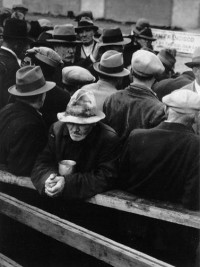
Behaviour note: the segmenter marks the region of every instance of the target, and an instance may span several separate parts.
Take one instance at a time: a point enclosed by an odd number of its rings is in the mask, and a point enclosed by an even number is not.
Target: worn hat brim
[[[99,73],[103,74],[107,76],[114,77],[122,77],[127,76],[131,73],[130,72],[128,69],[124,68],[122,69],[124,70],[118,73],[108,73],[104,72],[99,69],[100,62],[97,62],[93,64],[94,69]]]
[[[82,42],[77,40],[75,41],[69,41],[58,39],[46,39],[45,41],[48,43],[52,43],[53,44],[57,43],[70,44],[74,44],[74,45],[82,43]]]
[[[117,42],[104,43],[101,41],[99,41],[99,39],[94,37],[93,39],[102,46],[117,45],[125,45],[130,43],[131,41],[131,39],[127,38],[123,38],[123,41]]]
[[[49,91],[55,87],[57,85],[53,82],[46,81],[45,85],[38,89],[34,91],[29,92],[25,92],[23,93],[19,91],[16,87],[16,85],[11,86],[8,90],[9,93],[16,96],[29,96],[38,95]]]
[[[97,112],[96,116],[86,117],[88,118],[79,117],[70,115],[66,115],[66,112],[58,113],[57,116],[58,120],[62,122],[65,122],[79,124],[92,124],[97,122],[105,118],[105,114],[101,111],[97,111]]]
[[[33,43],[34,41],[34,39],[30,37],[22,36],[16,36],[10,35],[6,35],[2,33],[1,35],[0,33],[0,37],[1,36],[4,38],[15,39],[19,39],[24,40],[28,42]]]

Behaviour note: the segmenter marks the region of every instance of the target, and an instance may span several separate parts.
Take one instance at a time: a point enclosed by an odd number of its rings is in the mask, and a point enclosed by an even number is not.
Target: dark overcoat
[[[66,123],[57,122],[51,126],[49,134],[49,140],[47,146],[37,160],[31,175],[32,181],[38,191],[42,194],[45,182],[51,173],[58,173],[58,163],[62,160],[67,159],[76,161],[75,173],[72,174],[65,177],[65,187],[62,195],[66,199],[84,199],[107,190],[111,188],[117,177],[118,172],[117,172],[119,152],[120,147],[119,143],[119,139],[113,129],[101,123],[98,123],[84,140],[80,141],[73,141],[70,137]]]
[[[123,139],[127,138],[129,134],[133,129],[142,128],[148,129],[156,126],[165,119],[165,108],[164,103],[160,102],[152,90],[144,86],[137,84],[128,86],[125,90],[121,90],[107,98],[104,103],[103,109],[106,116],[105,123],[109,125],[117,132],[119,136]]]
[[[194,209],[198,208],[199,202],[199,189],[200,167],[200,141],[199,136],[195,135],[192,129],[188,128],[181,124],[164,122],[153,129],[146,130],[144,129],[138,129],[131,132],[124,149],[121,161],[121,183],[123,187],[130,192],[135,194],[142,195],[149,198],[153,198],[161,200],[182,203],[185,207]]]
[[[4,107],[8,102],[9,97],[8,88],[16,83],[16,73],[17,71],[20,67],[18,63],[17,58],[11,53],[10,52],[0,48],[0,108]]]
[[[0,112],[0,163],[6,166],[9,171],[17,175],[25,176],[30,175],[33,166],[35,162],[37,156],[42,150],[46,144],[47,140],[47,135],[46,126],[43,121],[42,116],[32,107],[27,104],[23,103],[19,101],[14,102],[16,103],[9,104],[4,107]]]

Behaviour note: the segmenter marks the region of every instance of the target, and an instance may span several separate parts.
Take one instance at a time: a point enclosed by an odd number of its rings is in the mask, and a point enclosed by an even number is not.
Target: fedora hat
[[[118,28],[107,29],[103,29],[102,35],[97,39],[98,38],[94,38],[95,41],[102,44],[101,45],[101,46],[114,45],[125,45],[131,42],[131,39],[129,38],[124,38],[122,34],[121,29],[117,27]]]
[[[68,104],[65,112],[59,113],[57,115],[59,121],[64,122],[79,124],[92,124],[97,122],[105,118],[105,114],[101,111],[97,110],[97,106],[94,94],[90,91],[87,91],[83,89],[79,89],[79,90],[75,92],[71,98],[69,103]]]
[[[163,73],[165,69],[160,59],[154,53],[144,50],[139,50],[135,52],[132,57],[131,66],[133,74],[134,76],[134,73],[139,76],[142,77],[146,78],[158,75]]]
[[[48,39],[45,41],[52,43],[65,43],[76,44],[81,42],[76,40],[77,35],[76,35],[74,26],[71,24],[65,24],[63,25],[55,25],[52,33],[53,39]]]
[[[154,41],[157,39],[153,37],[152,31],[150,27],[146,27],[141,30],[139,30],[135,29],[134,33],[135,37],[147,40]]]
[[[194,51],[193,55],[192,56],[192,61],[190,62],[185,63],[185,65],[191,68],[196,67],[194,66],[199,66],[200,64],[200,47],[197,47]]]
[[[188,114],[200,111],[200,96],[196,93],[186,88],[184,89],[180,89],[176,90],[171,93],[167,95],[162,98],[162,102],[176,111],[180,113],[183,113]]]
[[[16,85],[11,86],[8,90],[9,93],[16,96],[31,96],[41,94],[50,90],[54,88],[56,84],[53,82],[45,81],[41,68],[38,66],[27,66],[20,68],[16,73]]]
[[[22,10],[27,12],[28,10],[28,8],[23,4],[14,4],[12,7],[12,8],[14,11],[18,10]]]
[[[92,11],[84,11],[80,12],[80,13],[76,15],[75,20],[76,21],[80,22],[78,21],[80,21],[82,17],[86,17],[90,19],[91,20],[95,19],[93,18],[93,14]]]
[[[171,54],[173,53],[170,53],[168,49],[161,49],[158,54],[159,55],[157,55],[165,67],[166,66],[169,70],[173,69],[174,65],[175,65],[176,61],[175,57]]]
[[[102,56],[100,62],[97,62],[93,64],[94,69],[99,73],[109,76],[114,77],[122,77],[126,76],[130,74],[130,72],[128,69],[124,68],[123,58],[123,54],[118,52],[114,50],[108,50],[110,51],[106,51]]]
[[[6,20],[6,22],[4,28],[3,34],[3,38],[16,39],[23,39],[29,41],[33,41],[32,39],[28,37],[28,33],[27,24],[25,20],[21,20],[13,18]]]
[[[75,28],[75,30],[78,34],[81,30],[88,29],[92,29],[96,31],[97,29],[98,31],[98,27],[94,25],[93,21],[89,18],[87,17],[82,17],[78,23],[78,27]]]

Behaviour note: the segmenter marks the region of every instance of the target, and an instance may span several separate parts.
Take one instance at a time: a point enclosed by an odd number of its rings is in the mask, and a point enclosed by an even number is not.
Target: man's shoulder
[[[107,138],[117,138],[118,140],[118,136],[116,132],[113,128],[108,125],[101,122],[100,122],[98,126],[101,130],[102,131],[98,131],[102,134]]]

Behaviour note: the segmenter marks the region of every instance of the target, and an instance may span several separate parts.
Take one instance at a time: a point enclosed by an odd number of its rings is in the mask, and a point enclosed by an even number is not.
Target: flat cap
[[[200,111],[200,96],[196,93],[188,89],[178,89],[167,95],[162,98],[162,102],[176,111],[180,113],[183,113],[188,114],[193,113],[196,111]]]
[[[134,75],[134,73],[141,77],[145,77],[147,78],[149,77],[158,75],[163,73],[165,69],[161,61],[154,53],[144,50],[139,50],[135,52],[132,57],[131,65],[133,73]]]
[[[64,84],[75,85],[83,85],[94,82],[95,81],[95,77],[86,69],[78,66],[67,66],[69,67],[64,67],[62,70],[62,81]]]

